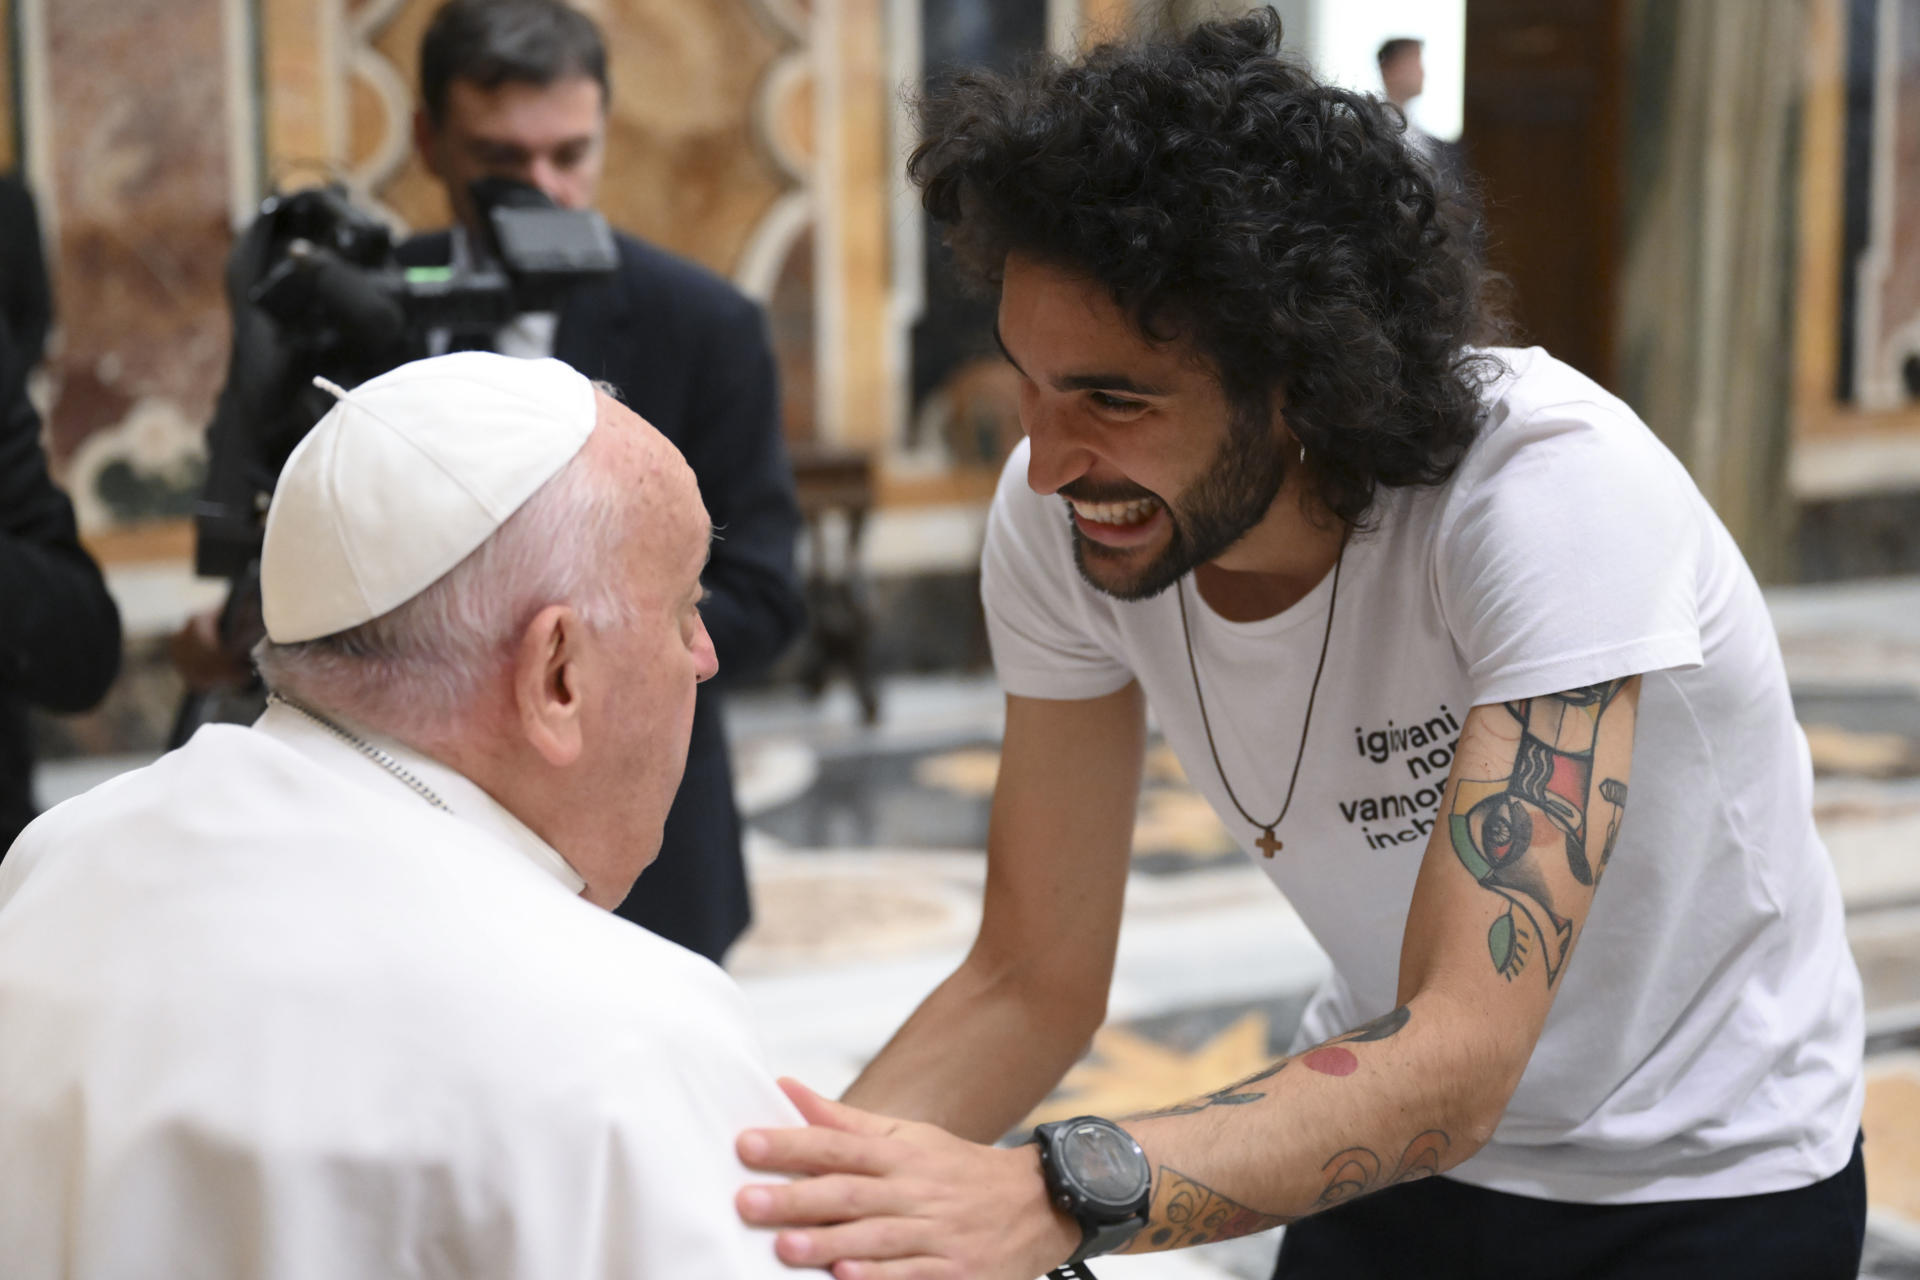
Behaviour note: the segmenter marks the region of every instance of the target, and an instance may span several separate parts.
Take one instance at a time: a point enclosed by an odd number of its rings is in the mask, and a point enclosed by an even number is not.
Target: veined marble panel
[[[0,171],[12,169],[19,163],[16,141],[17,116],[15,110],[15,86],[12,74],[13,49],[12,44],[13,18],[13,0],[0,0]]]
[[[45,101],[34,101],[35,135],[49,140],[48,154],[35,160],[51,189],[43,203],[53,224],[49,245],[62,338],[52,359],[51,443],[87,527],[184,513],[198,482],[199,438],[224,372],[229,327],[221,289],[232,197],[225,26],[230,9],[219,0],[14,0],[37,7]]]

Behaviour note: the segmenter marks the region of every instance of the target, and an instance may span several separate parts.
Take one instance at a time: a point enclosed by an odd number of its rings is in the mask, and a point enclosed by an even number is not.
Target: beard
[[[1087,502],[1121,502],[1150,497],[1160,502],[1169,515],[1173,531],[1164,548],[1145,565],[1131,570],[1123,568],[1130,551],[1106,547],[1087,538],[1069,516],[1076,566],[1086,583],[1103,593],[1126,602],[1154,598],[1192,570],[1224,553],[1266,515],[1284,483],[1289,464],[1262,405],[1259,413],[1233,410],[1227,435],[1207,469],[1176,504],[1138,486],[1063,486],[1061,495]]]

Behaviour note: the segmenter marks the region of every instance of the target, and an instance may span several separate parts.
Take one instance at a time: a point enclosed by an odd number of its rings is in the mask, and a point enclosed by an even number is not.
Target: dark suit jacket
[[[800,519],[781,433],[776,369],[760,308],[717,275],[635,238],[618,235],[619,268],[613,277],[575,289],[561,309],[553,353],[589,377],[618,387],[627,406],[656,427],[685,455],[697,477],[703,499],[718,532],[703,582],[710,595],[701,608],[719,659],[720,676],[700,689],[685,776],[666,824],[661,855],[638,882],[618,913],[717,961],[745,927],[751,914],[718,686],[766,668],[797,635],[805,616],[792,558]],[[412,238],[399,251],[406,265],[446,263],[450,250],[446,232]]]
[[[35,204],[29,191],[17,174],[0,174],[0,316],[10,328],[15,356],[29,371],[40,362],[52,319],[52,300]]]
[[[35,813],[31,790],[32,760],[26,715],[28,705],[67,712],[84,710],[101,699],[119,669],[121,646],[119,617],[96,565],[78,542],[72,506],[51,481],[40,442],[40,421],[25,392],[25,366],[13,350],[5,321],[0,319],[0,857]]]

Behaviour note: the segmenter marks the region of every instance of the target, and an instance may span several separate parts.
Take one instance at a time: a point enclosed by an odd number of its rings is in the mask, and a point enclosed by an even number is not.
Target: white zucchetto
[[[348,392],[316,378],[340,400],[296,447],[282,470],[267,517],[261,565],[262,608],[267,634],[275,643],[297,643],[368,623],[419,594],[473,552],[583,447],[597,420],[596,392],[588,379],[558,359],[518,359],[485,352],[459,352],[405,364]]]

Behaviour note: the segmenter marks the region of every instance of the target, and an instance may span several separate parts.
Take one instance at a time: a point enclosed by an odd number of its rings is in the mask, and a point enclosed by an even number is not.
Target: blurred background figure
[[[1405,114],[1413,99],[1423,93],[1425,77],[1421,56],[1422,45],[1419,40],[1405,37],[1393,37],[1382,43],[1376,54],[1386,99]]]
[[[38,210],[22,177],[17,173],[0,174],[0,314],[10,334],[15,354],[22,367],[30,372],[41,363],[53,317],[52,297],[40,231]]]
[[[28,706],[61,712],[82,712],[100,701],[121,667],[120,616],[95,563],[78,540],[72,505],[52,481],[41,445],[41,422],[26,392],[27,361],[11,340],[11,321],[0,317],[0,858],[35,812],[32,739],[27,717]],[[47,316],[44,267],[35,256],[19,264],[10,207],[4,238],[8,275],[0,277],[13,315],[15,298],[26,298],[25,319],[37,322],[35,341],[44,341]],[[25,288],[16,288],[15,267],[23,267],[29,276]],[[33,225],[31,204],[26,205],[25,226]]]
[[[1424,93],[1426,76],[1422,58],[1423,44],[1421,40],[1405,37],[1394,37],[1382,42],[1376,55],[1385,96],[1406,121],[1405,139],[1409,147],[1427,163],[1448,190],[1459,193],[1463,190],[1465,178],[1458,144],[1434,137],[1413,120],[1410,104]]]

